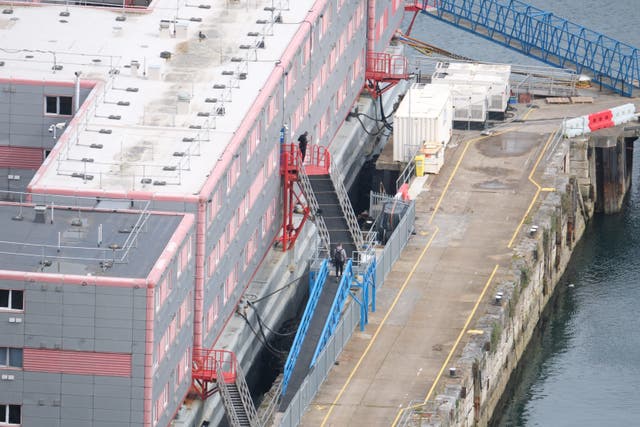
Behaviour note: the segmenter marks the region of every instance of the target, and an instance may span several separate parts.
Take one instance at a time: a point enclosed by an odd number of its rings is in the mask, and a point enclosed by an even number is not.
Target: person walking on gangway
[[[299,147],[301,154],[301,158],[303,163],[304,163],[308,141],[308,131],[305,131],[304,133],[300,135],[298,139]]]
[[[347,256],[345,249],[341,246],[343,245],[339,243],[336,248],[334,252],[334,263],[336,271],[336,277],[340,278],[342,275],[345,262],[346,262]]]

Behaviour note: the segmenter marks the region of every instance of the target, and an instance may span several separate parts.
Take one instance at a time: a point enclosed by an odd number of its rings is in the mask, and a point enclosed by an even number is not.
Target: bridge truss
[[[423,13],[513,49],[549,64],[563,68],[574,68],[577,72],[590,75],[592,80],[625,96],[633,96],[633,90],[640,87],[640,55],[638,49],[559,17],[518,0],[416,0],[407,2],[406,10],[418,10]]]

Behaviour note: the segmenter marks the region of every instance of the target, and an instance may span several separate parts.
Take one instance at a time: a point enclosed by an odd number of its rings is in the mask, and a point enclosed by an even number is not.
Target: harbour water
[[[522,358],[519,371],[512,377],[505,404],[491,424],[498,426],[627,426],[640,424],[640,405],[637,401],[637,392],[640,379],[640,318],[635,307],[640,300],[640,181],[640,142],[634,155],[634,169],[630,193],[623,211],[616,215],[595,217],[590,224],[536,331],[533,341]],[[638,0],[621,0],[605,3],[594,0],[529,0],[530,4],[634,46],[640,47],[639,4]],[[416,20],[412,36],[450,51],[484,61],[542,65],[536,61],[430,18]]]

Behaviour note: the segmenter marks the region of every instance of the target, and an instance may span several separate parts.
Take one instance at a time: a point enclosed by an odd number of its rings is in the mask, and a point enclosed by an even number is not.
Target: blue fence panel
[[[324,259],[321,264],[318,273],[314,276],[315,280],[311,290],[309,298],[290,351],[284,366],[281,395],[284,396],[290,379],[294,369],[296,361],[303,343],[316,307],[327,277],[329,269],[328,270],[329,259]]]

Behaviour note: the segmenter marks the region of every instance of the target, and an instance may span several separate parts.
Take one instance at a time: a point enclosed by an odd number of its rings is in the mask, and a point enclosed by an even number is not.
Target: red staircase
[[[192,387],[204,401],[214,393],[219,391],[228,421],[231,427],[258,427],[264,424],[259,418],[249,389],[242,371],[233,352],[222,350],[195,348],[193,352],[192,363]]]
[[[281,155],[280,172],[283,178],[283,211],[282,234],[279,239],[284,251],[290,249],[294,244],[306,220],[318,209],[310,209],[313,205],[311,200],[313,196],[307,191],[305,196],[305,183],[308,179],[307,175],[319,175],[328,173],[330,165],[330,154],[326,147],[318,145],[308,145],[305,161],[302,161],[300,150],[296,144],[281,144]],[[294,213],[302,214],[302,218],[294,217]]]
[[[216,387],[209,388],[210,384],[217,383],[223,381],[228,384],[236,382],[237,372],[237,361],[234,353],[230,351],[200,348],[194,348],[192,360],[192,383],[193,387],[203,401],[217,391]]]
[[[369,52],[367,55],[367,61],[365,78],[367,82],[365,86],[372,96],[375,99],[383,93],[388,90],[400,81],[407,79],[408,75],[407,70],[407,59],[402,55],[395,55],[384,53]],[[382,83],[386,85],[383,86],[379,85]]]

